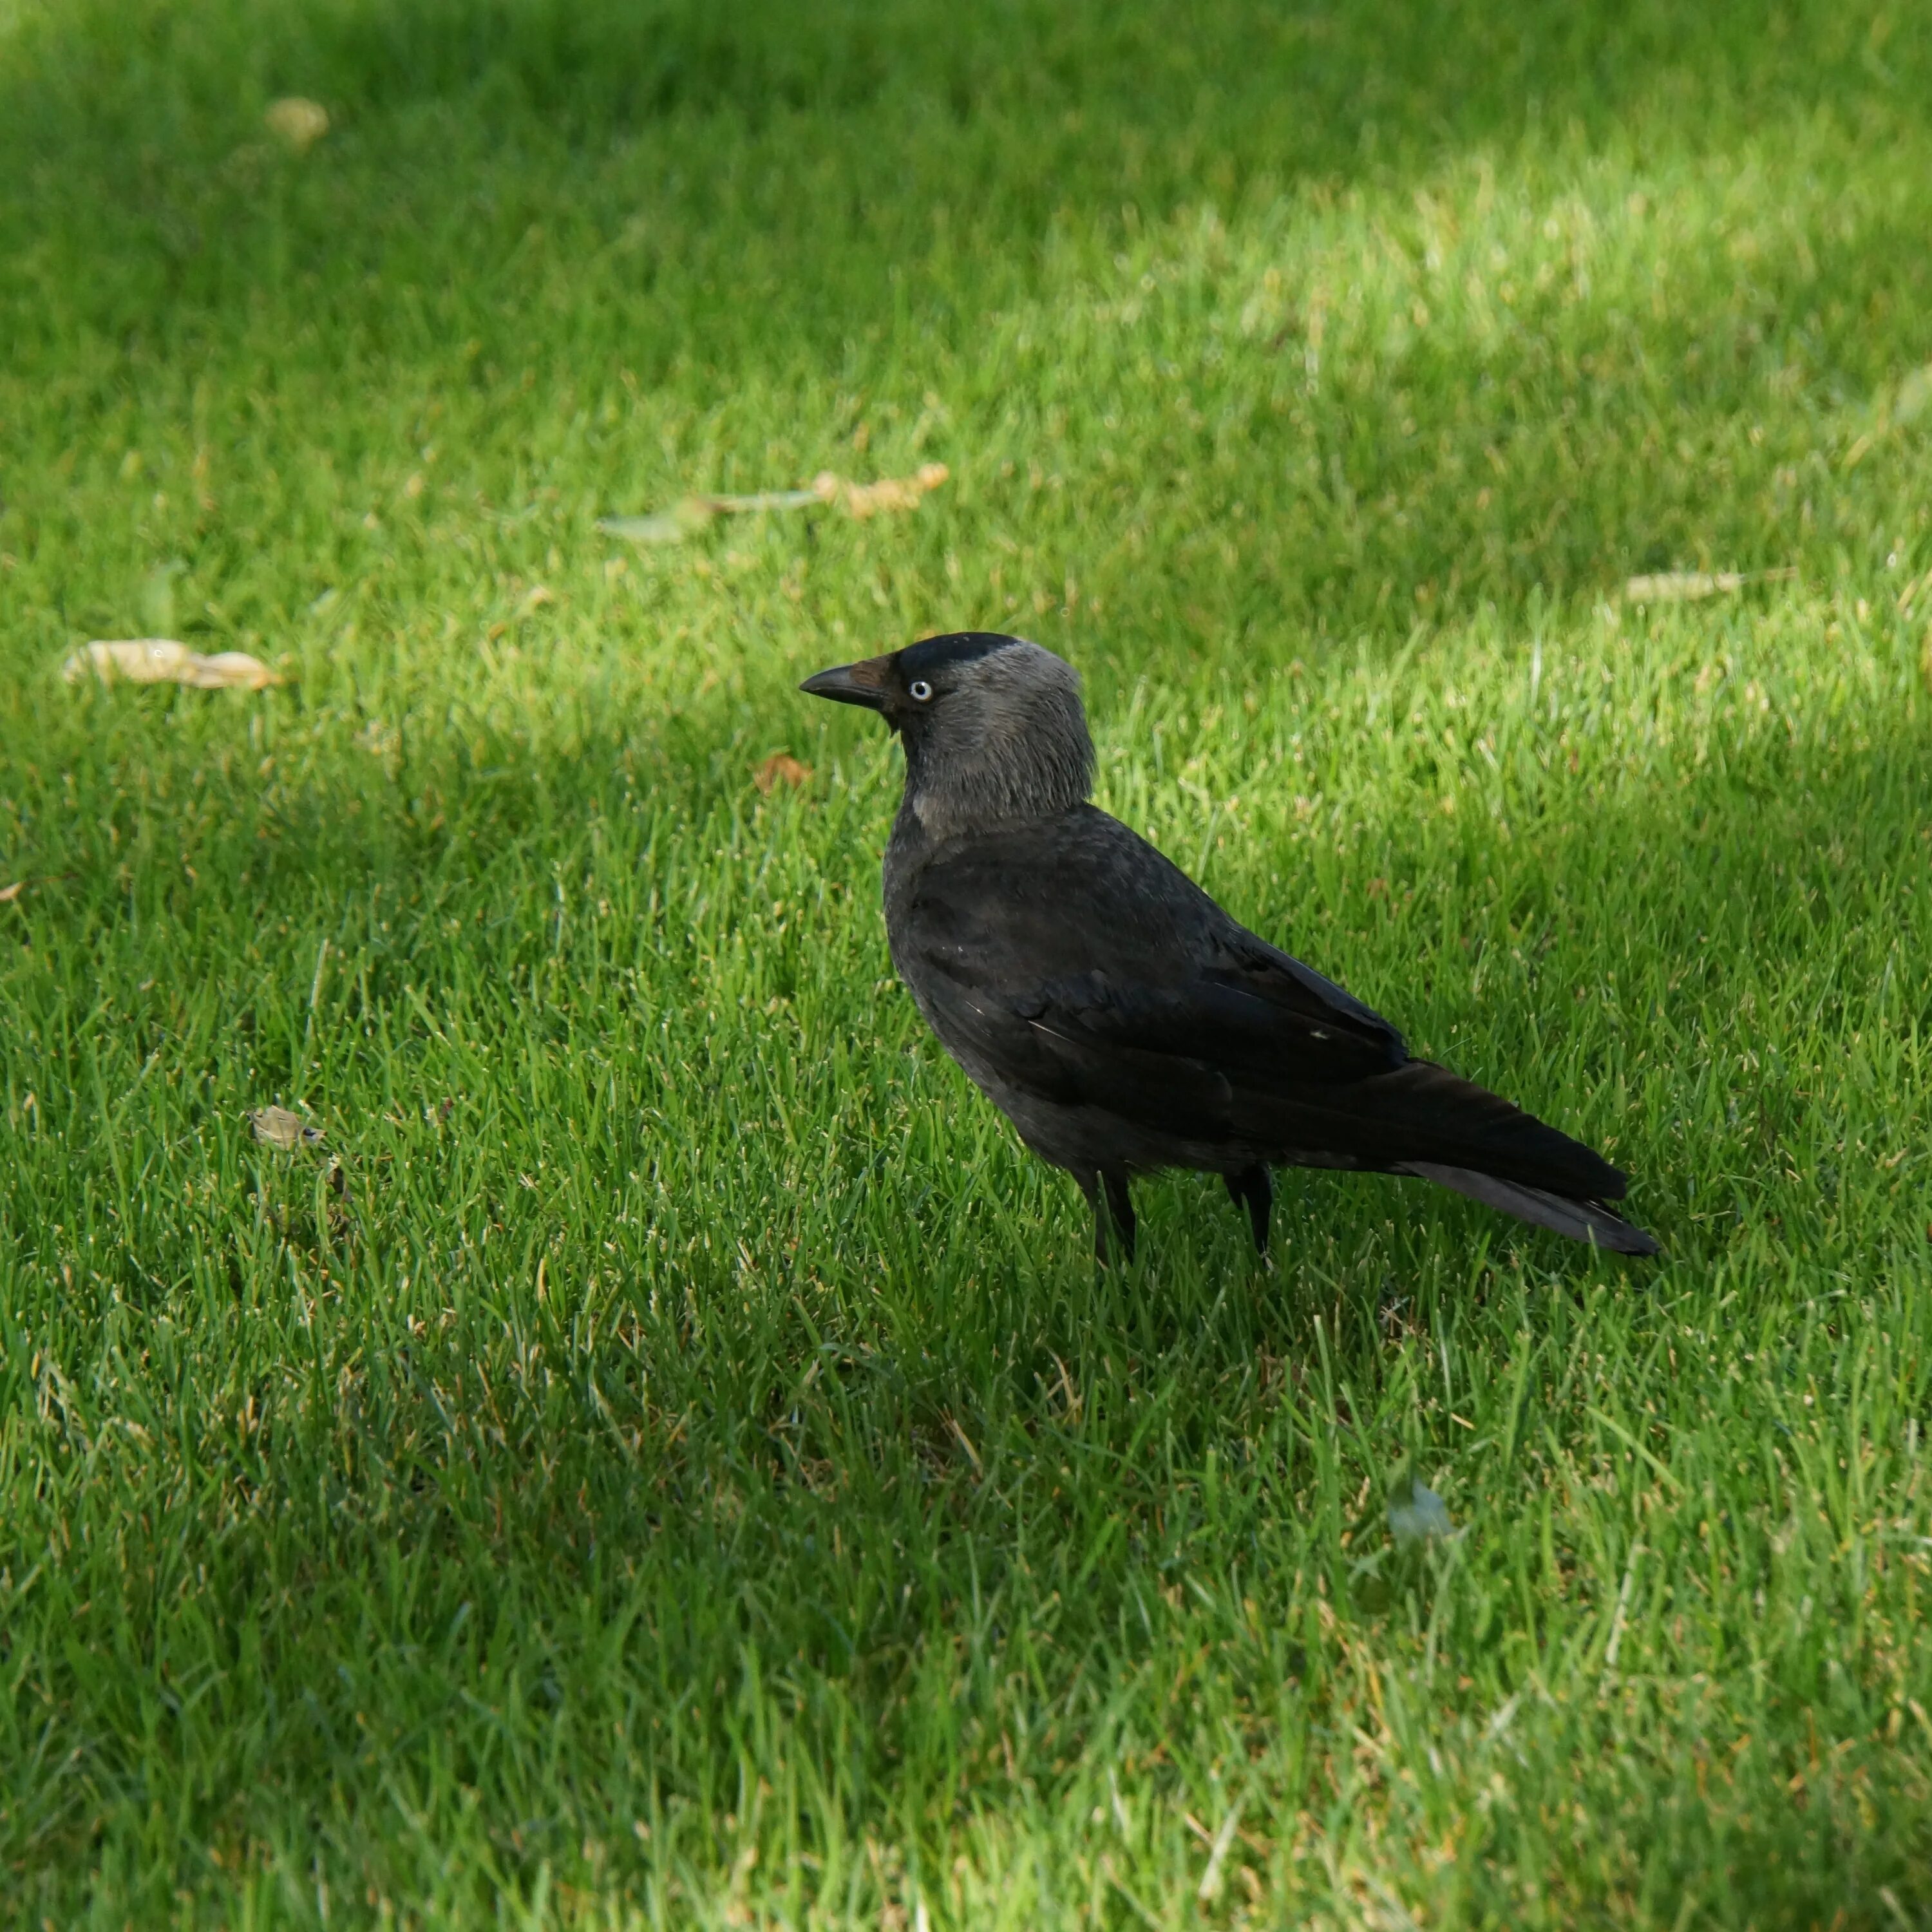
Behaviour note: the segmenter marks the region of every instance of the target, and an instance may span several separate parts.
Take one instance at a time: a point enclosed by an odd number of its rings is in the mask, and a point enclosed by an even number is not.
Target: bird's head
[[[964,632],[931,637],[890,655],[828,670],[804,681],[805,693],[876,710],[903,740],[908,760],[907,803],[928,831],[942,838],[984,824],[1064,812],[1084,802],[1091,786],[1094,759],[1076,671],[1058,656],[1029,641],[998,633]]]

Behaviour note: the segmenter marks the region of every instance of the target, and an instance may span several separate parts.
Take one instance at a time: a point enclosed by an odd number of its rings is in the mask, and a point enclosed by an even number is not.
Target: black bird
[[[878,711],[904,741],[907,781],[884,862],[885,916],[893,963],[940,1042],[1040,1156],[1074,1174],[1095,1211],[1096,1255],[1108,1259],[1110,1216],[1126,1256],[1134,1251],[1130,1175],[1172,1166],[1219,1172],[1265,1255],[1272,1200],[1271,1167],[1300,1166],[1414,1176],[1435,1182],[1539,1226],[1624,1254],[1653,1255],[1658,1243],[1604,1204],[1624,1195],[1627,1177],[1588,1148],[1443,1067],[1410,1057],[1396,1029],[1338,986],[1240,926],[1158,850],[1088,801],[1094,760],[1075,671],[1042,646],[1004,634],[970,632],[932,637],[890,655],[820,672],[802,690]]]

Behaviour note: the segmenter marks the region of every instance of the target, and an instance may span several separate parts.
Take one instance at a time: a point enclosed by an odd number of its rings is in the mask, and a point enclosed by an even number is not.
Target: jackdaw
[[[907,778],[883,866],[886,928],[893,964],[942,1045],[1042,1157],[1075,1176],[1094,1210],[1096,1255],[1108,1261],[1110,1223],[1128,1258],[1135,1244],[1130,1176],[1172,1166],[1218,1172],[1267,1253],[1274,1166],[1328,1168],[1423,1178],[1564,1236],[1629,1255],[1654,1254],[1657,1242],[1604,1204],[1624,1196],[1627,1177],[1591,1150],[1444,1067],[1411,1058],[1397,1030],[1337,985],[1240,926],[1155,848],[1088,801],[1094,761],[1076,672],[1039,645],[1002,634],[966,632],[932,637],[890,655],[822,671],[802,685],[806,693],[874,710],[903,740]]]

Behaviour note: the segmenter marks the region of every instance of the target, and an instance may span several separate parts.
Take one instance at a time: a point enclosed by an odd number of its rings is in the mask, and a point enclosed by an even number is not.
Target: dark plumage
[[[802,690],[878,711],[903,739],[908,778],[884,860],[885,914],[893,963],[942,1044],[1042,1156],[1075,1175],[1095,1210],[1096,1252],[1108,1258],[1110,1220],[1126,1254],[1134,1247],[1130,1175],[1175,1166],[1218,1172],[1266,1252],[1274,1166],[1323,1167],[1420,1177],[1565,1235],[1629,1255],[1656,1252],[1655,1240],[1606,1206],[1625,1193],[1626,1177],[1587,1148],[1442,1066],[1410,1058],[1396,1030],[1340,987],[1238,925],[1157,850],[1088,801],[1094,759],[1075,672],[1038,645],[995,634],[967,633],[929,638],[894,654],[820,673]]]

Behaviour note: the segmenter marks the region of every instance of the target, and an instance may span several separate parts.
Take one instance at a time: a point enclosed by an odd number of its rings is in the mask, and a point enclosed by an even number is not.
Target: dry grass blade
[[[280,683],[281,679],[260,660],[244,652],[226,652],[203,656],[174,639],[93,640],[64,661],[62,674],[69,683],[81,680],[91,669],[106,682],[120,680],[137,683],[173,682],[202,689],[232,688],[257,690]]]
[[[0,904],[10,903],[17,898],[24,890],[26,881],[22,879],[0,889]]]
[[[1210,1857],[1196,1890],[1197,1902],[1205,1906],[1216,1899],[1222,1888],[1222,1874],[1225,1860],[1237,1830],[1246,1797],[1244,1793],[1229,1809],[1210,1843]]]

